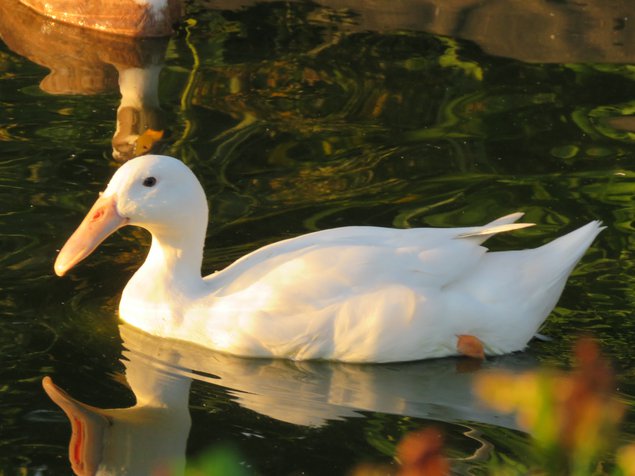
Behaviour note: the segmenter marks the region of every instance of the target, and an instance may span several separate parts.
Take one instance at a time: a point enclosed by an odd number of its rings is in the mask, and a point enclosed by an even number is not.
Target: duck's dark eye
[[[157,182],[156,178],[154,177],[149,177],[145,178],[142,184],[146,187],[153,187]]]

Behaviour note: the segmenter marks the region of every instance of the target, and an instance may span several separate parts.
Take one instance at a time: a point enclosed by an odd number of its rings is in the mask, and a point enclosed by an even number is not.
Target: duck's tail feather
[[[545,267],[554,269],[551,275],[553,281],[557,281],[569,275],[575,265],[582,257],[600,232],[605,228],[600,221],[595,220],[534,250],[540,257],[536,259]]]
[[[488,265],[493,270],[499,269],[501,279],[509,284],[505,285],[501,282],[500,286],[509,286],[510,290],[517,286],[517,291],[528,297],[534,293],[540,294],[544,292],[550,293],[549,289],[561,289],[575,266],[585,253],[593,241],[604,228],[599,221],[593,221],[565,235],[534,249],[529,250],[507,251],[487,254]],[[560,291],[554,291],[559,295]]]
[[[534,226],[534,223],[514,223],[522,217],[525,214],[521,212],[516,212],[497,219],[481,227],[474,228],[467,232],[457,235],[456,238],[464,239],[465,238],[476,238],[476,241],[480,244],[495,234],[512,231],[529,227]]]
[[[580,260],[596,237],[604,228],[599,221],[593,221],[536,249],[493,252],[489,252],[484,255],[477,270],[461,283],[461,288],[469,291],[477,303],[488,303],[483,308],[473,307],[486,316],[488,306],[494,303],[503,311],[497,315],[487,315],[488,321],[497,323],[491,332],[499,343],[505,352],[522,349],[537,331],[542,323],[556,305],[568,278],[576,264]]]
[[[536,225],[533,223],[511,223],[513,224],[508,224],[493,226],[489,226],[479,229],[458,235],[457,234],[457,238],[463,238],[482,237],[484,240],[496,234],[525,228],[530,227]]]
[[[504,216],[497,219],[485,225],[484,224],[484,228],[496,226],[500,225],[513,223],[517,221],[524,216],[524,212],[516,212]]]
[[[534,311],[527,314],[535,316],[532,326],[534,333],[556,305],[570,275],[576,265],[586,252],[596,237],[604,228],[599,221],[593,221],[534,250],[527,257],[525,263],[520,265],[519,271],[522,276],[520,283],[525,282],[527,291],[525,305],[533,307]]]

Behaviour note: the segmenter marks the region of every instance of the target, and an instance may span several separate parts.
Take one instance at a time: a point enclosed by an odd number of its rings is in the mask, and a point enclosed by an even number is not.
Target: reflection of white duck
[[[360,412],[375,412],[449,422],[477,422],[518,429],[514,415],[501,413],[482,406],[472,392],[473,380],[480,372],[495,369],[505,369],[511,371],[527,370],[535,365],[534,359],[526,354],[507,356],[477,364],[479,369],[467,370],[460,365],[468,362],[450,359],[439,359],[408,363],[367,365],[327,362],[244,358],[213,351],[181,341],[160,339],[142,332],[129,325],[121,325],[120,330],[124,345],[129,351],[125,355],[132,362],[142,361],[154,365],[168,361],[174,372],[226,388],[242,407],[281,421],[304,426],[321,426],[329,421],[363,416]],[[155,378],[156,372],[148,372],[149,379]]]
[[[186,444],[191,425],[188,402],[191,379],[173,372],[167,372],[168,366],[149,361],[143,355],[135,355],[128,361],[124,361],[126,368],[126,378],[137,400],[135,406],[129,408],[101,409],[87,405],[74,399],[60,389],[47,376],[43,381],[44,389],[53,401],[68,415],[72,428],[72,434],[69,446],[69,457],[73,471],[78,475],[128,475],[161,474],[169,467],[174,475],[184,473]]]
[[[119,328],[125,349],[123,353],[126,379],[137,401],[131,408],[100,409],[75,400],[55,385],[49,377],[44,378],[43,386],[49,396],[68,415],[72,428],[68,457],[76,475],[129,475],[162,474],[161,469],[170,468],[170,474],[183,474],[186,462],[186,450],[191,424],[188,402],[192,378],[222,387],[242,406],[265,416],[297,425],[320,426],[332,420],[364,416],[359,412],[375,412],[462,424],[481,423],[516,429],[515,418],[483,407],[471,393],[473,377],[481,371],[466,372],[457,367],[458,361],[448,359],[397,364],[361,365],[326,362],[296,362],[272,359],[248,359],[211,351],[188,343],[154,337],[125,324]],[[524,355],[513,355],[482,363],[483,370],[501,368],[511,371],[532,367],[531,357]],[[207,432],[210,442],[218,437],[217,432]]]
[[[375,227],[344,227],[308,234],[266,246],[242,258],[224,270],[201,279],[200,271],[208,216],[206,197],[198,180],[182,162],[166,156],[145,156],[129,161],[118,170],[104,192],[56,258],[55,271],[60,276],[95,249],[102,240],[119,227],[129,224],[144,227],[152,233],[152,245],[147,259],[126,286],[119,306],[122,319],[151,334],[189,341],[217,350],[247,356],[370,362],[402,361],[465,354],[501,354],[523,349],[555,305],[571,270],[602,228],[596,221],[535,250],[489,252],[479,244],[496,233],[522,228],[529,224],[513,224],[522,214],[512,214],[480,227],[400,230]]]

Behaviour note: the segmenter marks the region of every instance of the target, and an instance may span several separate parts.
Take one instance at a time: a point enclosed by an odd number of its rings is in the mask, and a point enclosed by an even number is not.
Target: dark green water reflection
[[[399,2],[394,11],[376,11],[363,3],[330,2],[322,3],[268,2],[243,6],[191,2],[177,34],[167,42],[126,42],[62,27],[44,29],[25,11],[17,9],[11,23],[1,21],[0,68],[0,266],[0,474],[68,474],[68,423],[42,391],[40,381],[45,374],[78,399],[102,408],[131,407],[135,398],[126,383],[116,308],[121,289],[143,258],[149,238],[140,231],[123,231],[112,238],[66,279],[52,276],[53,257],[118,164],[133,153],[152,148],[182,158],[195,170],[209,195],[212,214],[204,271],[211,273],[258,246],[312,230],[355,224],[407,227],[475,225],[518,210],[540,226],[492,240],[493,249],[534,247],[595,218],[608,225],[574,273],[559,304],[542,331],[554,338],[550,343],[533,342],[525,355],[496,360],[486,365],[569,365],[571,343],[580,332],[593,332],[616,365],[620,391],[630,406],[635,394],[634,238],[635,144],[635,58],[631,24],[616,21],[635,14],[627,3],[606,6],[545,2],[546,23],[520,9],[510,18],[485,1],[468,14],[449,1],[441,10],[449,24],[432,14],[427,2]],[[434,421],[446,432],[449,453],[462,471],[482,472],[495,451],[522,460],[528,451],[528,437],[504,425],[455,408],[445,397],[401,395],[401,408],[324,398],[334,370],[327,365],[295,374],[315,384],[307,398],[283,388],[283,370],[262,362],[265,378],[258,381],[281,407],[249,405],[229,380],[194,379],[188,406],[193,420],[186,451],[190,457],[217,443],[231,443],[260,474],[342,474],[361,461],[391,461],[394,444],[407,431]],[[425,378],[454,375],[454,361],[400,366],[395,382],[408,386],[420,365]],[[121,78],[143,78],[147,91],[136,97]],[[373,400],[384,387],[343,388]],[[621,438],[629,441],[635,433],[633,413],[629,411]],[[525,36],[536,41],[513,41],[520,29],[543,25]],[[477,26],[486,16],[492,25],[489,36]],[[304,405],[305,421],[289,418]],[[161,134],[136,138],[148,128]],[[342,370],[343,382],[356,381]]]

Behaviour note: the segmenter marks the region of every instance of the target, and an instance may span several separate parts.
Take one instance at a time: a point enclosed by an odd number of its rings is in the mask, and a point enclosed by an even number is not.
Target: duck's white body
[[[501,354],[523,349],[556,304],[571,270],[602,228],[595,221],[538,249],[489,253],[480,243],[493,234],[526,226],[513,224],[522,214],[511,214],[482,227],[443,229],[392,229],[372,227],[349,227],[326,230],[275,243],[255,251],[221,271],[202,278],[200,272],[208,212],[203,190],[189,169],[174,158],[147,155],[128,162],[116,173],[105,192],[59,255],[55,270],[61,274],[92,251],[106,235],[125,223],[146,227],[154,236],[148,258],[126,286],[120,304],[121,319],[151,334],[184,340],[237,355],[299,359],[327,359],[354,362],[378,362],[401,361],[458,355],[458,336],[474,336],[482,343],[486,354]],[[102,217],[114,216],[115,225],[101,226]],[[149,176],[157,182],[151,186],[141,185]],[[99,239],[78,244],[88,234]]]

